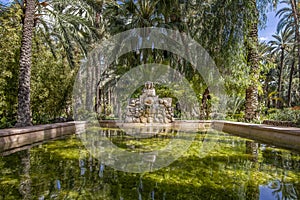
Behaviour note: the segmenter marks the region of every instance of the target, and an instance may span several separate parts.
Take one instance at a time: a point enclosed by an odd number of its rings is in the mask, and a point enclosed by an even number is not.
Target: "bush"
[[[276,110],[273,109],[271,113],[268,114],[267,118],[270,120],[285,121],[289,121],[294,123],[298,125],[300,125],[300,110],[285,109],[281,110],[278,109]]]

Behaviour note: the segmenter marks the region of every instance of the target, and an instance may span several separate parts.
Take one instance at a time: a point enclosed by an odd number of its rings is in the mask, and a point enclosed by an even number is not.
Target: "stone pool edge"
[[[0,152],[10,149],[19,148],[23,146],[30,145],[34,143],[42,142],[42,141],[55,138],[80,132],[85,129],[86,122],[77,121],[73,122],[58,123],[52,124],[39,125],[19,128],[0,129]]]
[[[185,127],[191,126],[194,128],[206,128],[210,127],[217,130],[248,138],[258,140],[269,144],[273,144],[277,146],[300,151],[300,128],[290,127],[275,127],[270,125],[256,124],[251,124],[247,123],[226,121],[214,120],[202,121],[204,120],[178,120],[170,124],[171,127],[181,125]],[[42,125],[20,128],[0,129],[0,152],[4,150],[17,148],[50,139],[56,138],[61,136],[79,133],[84,130],[86,126],[86,122],[74,121],[76,122],[71,122],[51,124]],[[113,120],[106,120],[99,123],[104,127],[120,126],[120,124]],[[129,126],[136,126],[133,124]],[[140,123],[139,126],[143,126]]]
[[[208,126],[214,129],[228,133],[251,139],[257,140],[264,143],[275,145],[281,147],[295,150],[300,151],[300,128],[292,127],[283,127],[261,124],[253,124],[240,122],[236,122],[220,120],[177,120],[167,126],[173,127],[180,126],[182,127],[191,126],[194,128],[207,128]],[[112,120],[104,120],[100,121],[100,125],[104,127],[118,127],[122,128],[123,124],[119,122]],[[129,126],[143,126],[143,124],[137,124],[133,123]]]
[[[240,122],[221,121],[215,120],[217,121],[212,121],[211,128],[228,133],[256,140],[281,147],[295,150],[300,151],[300,128],[290,127],[277,127],[269,125],[261,124],[252,124]]]

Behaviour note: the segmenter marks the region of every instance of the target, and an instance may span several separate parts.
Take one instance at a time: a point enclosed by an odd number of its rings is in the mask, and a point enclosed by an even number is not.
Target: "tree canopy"
[[[195,0],[191,1],[173,0],[152,1],[148,0],[135,1],[67,0],[33,1],[31,28],[32,36],[26,33],[27,28],[26,13],[30,0],[24,1],[16,1],[7,5],[0,4],[0,58],[1,62],[0,87],[0,128],[14,126],[22,113],[26,113],[28,120],[34,124],[54,122],[60,119],[72,118],[72,95],[74,80],[82,62],[99,41],[105,38],[109,38],[118,33],[135,28],[148,27],[158,27],[171,29],[187,34],[205,48],[215,62],[218,69],[224,78],[226,91],[229,99],[225,118],[237,120],[262,120],[269,117],[271,110],[298,106],[300,102],[300,45],[299,22],[299,3],[295,0],[288,0],[280,2],[285,6],[276,13],[281,19],[271,41],[264,43],[258,40],[257,30],[265,25],[267,9],[275,6],[279,2],[267,1],[243,1]],[[115,86],[116,80],[129,70],[141,64],[152,63],[160,63],[169,65],[185,76],[192,86],[196,94],[200,105],[203,93],[208,86],[201,75],[193,69],[192,65],[180,56],[158,49],[143,49],[127,53],[114,62],[107,72],[99,72],[98,76],[114,78],[105,82],[100,88],[103,92],[95,104],[103,108],[103,117],[113,117],[110,112],[106,112],[107,107],[114,107],[110,91]],[[167,94],[171,95],[176,92],[164,87],[160,88],[161,95]],[[24,33],[29,42],[26,47],[20,48],[24,43]],[[27,56],[30,61],[25,65],[21,55]],[[25,81],[29,81],[29,85],[22,89]],[[88,95],[95,95],[92,90]],[[219,100],[212,98],[212,103]]]

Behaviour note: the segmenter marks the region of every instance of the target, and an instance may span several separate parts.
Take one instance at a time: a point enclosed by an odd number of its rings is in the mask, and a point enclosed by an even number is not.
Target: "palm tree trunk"
[[[265,105],[266,108],[270,108],[270,102],[268,97],[269,87],[269,82],[270,76],[271,75],[267,74],[265,83],[263,91],[264,95],[264,99]]]
[[[259,78],[259,56],[257,51],[258,47],[258,19],[255,19],[257,20],[253,20],[250,24],[250,27],[247,44],[246,43],[247,49],[248,65],[250,68],[251,83],[250,84],[246,90],[246,103],[245,116],[245,120],[248,121],[252,120],[258,117],[258,91],[257,82]],[[251,0],[251,3],[256,13],[254,16],[258,16],[258,12],[256,6],[256,2],[255,0]]]
[[[289,80],[288,93],[288,107],[291,107],[291,94],[292,82],[295,64],[295,60],[293,59],[291,67]]]
[[[35,1],[36,0],[27,0],[26,3],[23,28],[22,37],[21,49],[20,54],[20,71],[19,78],[18,101],[18,115],[16,127],[20,127],[32,125],[31,121],[30,98],[30,89],[31,67],[31,60],[32,42],[34,26]]]
[[[282,97],[281,93],[282,87],[282,74],[283,70],[284,54],[284,48],[282,48],[281,51],[280,66],[279,76],[278,85],[278,93],[277,108],[282,108],[282,101],[281,103]]]
[[[292,6],[292,10],[295,26],[295,34],[296,40],[297,52],[298,62],[299,78],[300,80],[300,41],[299,20],[298,18],[299,14],[297,8],[297,1],[295,0],[290,0]],[[300,87],[300,82],[299,85]]]

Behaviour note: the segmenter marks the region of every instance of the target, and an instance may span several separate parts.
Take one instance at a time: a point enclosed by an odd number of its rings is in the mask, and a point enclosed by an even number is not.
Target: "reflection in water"
[[[181,127],[176,130],[171,130],[170,127],[160,126],[157,127],[153,126],[146,126],[142,127],[138,127],[135,131],[133,127],[125,129],[127,132],[114,129],[113,130],[107,129],[88,128],[84,133],[80,134],[80,138],[90,154],[108,166],[120,171],[124,171],[132,173],[138,173],[151,172],[160,169],[169,165],[187,151],[189,147],[192,143],[194,138],[197,134],[193,131],[189,129],[181,129]]]
[[[293,184],[289,183],[287,183],[282,179],[283,180],[279,180],[271,181],[268,185],[264,185],[260,186],[260,199],[265,199],[269,200],[274,199],[279,200],[283,199],[284,200],[297,200],[298,198],[298,196],[295,188]]]
[[[90,152],[86,150],[80,140],[75,136],[62,140],[53,141],[33,148],[29,150],[13,154],[0,158],[0,188],[1,194],[0,199],[94,199],[143,200],[162,199],[166,200],[181,199],[260,199],[264,200],[275,199],[299,199],[300,183],[300,156],[293,152],[274,148],[227,134],[211,131],[203,133],[199,132],[189,150],[181,157],[169,166],[154,172],[149,172],[141,174],[128,173],[114,170],[97,159],[91,156]],[[133,151],[123,144],[134,144],[137,151],[158,149],[163,148],[175,132],[167,133],[163,132],[151,138],[140,137],[135,140],[130,136],[125,136],[122,132],[114,130],[106,130],[105,134],[110,135],[110,140],[128,151]]]
[[[258,158],[258,152],[259,144],[255,142],[251,141],[246,141],[246,153],[251,155],[252,156],[252,160],[255,162],[257,162]]]
[[[30,152],[29,150],[25,150],[21,152],[20,151],[21,163],[21,172],[20,179],[21,177],[19,191],[22,196],[24,200],[31,199],[31,194],[30,196],[31,190],[31,183],[30,172]]]
[[[103,178],[104,168],[104,164],[101,163],[100,165],[99,176],[101,178]]]

